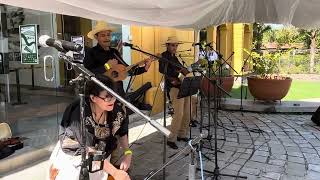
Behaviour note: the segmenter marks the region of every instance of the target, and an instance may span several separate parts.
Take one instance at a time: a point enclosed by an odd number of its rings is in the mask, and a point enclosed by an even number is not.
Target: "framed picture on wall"
[[[28,25],[21,25],[19,26],[20,42],[21,62],[21,64],[39,64],[38,53],[38,40],[37,25],[35,24],[30,24]]]

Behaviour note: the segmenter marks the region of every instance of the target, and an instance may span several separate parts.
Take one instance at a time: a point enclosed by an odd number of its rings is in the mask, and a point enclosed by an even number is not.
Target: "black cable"
[[[260,149],[260,148],[271,140],[270,135],[266,132],[260,129],[256,130],[257,129],[250,129],[244,125],[245,126],[241,126],[245,129],[246,129],[250,136],[251,138],[250,132],[259,133],[259,135],[254,141],[252,137],[251,139],[253,140],[251,144],[250,143],[246,149],[250,147],[251,146],[253,146],[253,150],[254,149],[250,156],[246,161],[246,162],[250,160],[250,159],[256,151]],[[261,134],[263,135],[263,133],[266,133],[269,137],[267,141],[266,141],[257,148],[256,148],[254,143],[260,138]],[[245,152],[240,152],[239,155],[240,156],[236,158],[232,161],[227,164],[227,165],[220,169],[221,170],[223,170],[224,169],[237,160],[241,157],[241,155],[245,154]],[[238,174],[239,176],[240,171],[244,166],[245,162],[242,167],[239,169]],[[220,148],[224,146],[222,144],[222,146]],[[211,154],[209,153],[211,152],[207,153],[207,154]],[[266,140],[266,137],[265,138]]]
[[[144,125],[141,130],[135,141],[134,140],[132,144],[129,145],[129,149],[130,148],[135,144],[136,144],[138,143],[133,143],[137,141],[138,141],[138,140],[140,137],[146,126],[148,122],[145,122]],[[155,94],[152,106],[152,108],[154,107],[155,99],[157,95],[160,85],[160,83],[159,84],[157,88],[156,93],[157,94]],[[115,164],[123,157],[123,153],[115,162]],[[150,117],[153,109],[152,109],[149,114],[149,118]],[[163,74],[160,81],[161,82],[163,79]]]
[[[244,166],[251,158],[255,152],[261,148],[264,144],[268,143],[271,139],[270,135],[266,132],[260,129],[258,130],[260,130],[259,135],[254,141],[253,139],[250,132],[253,132],[251,131],[250,131],[248,127],[245,127],[241,126],[246,129],[249,134],[249,135],[253,141],[252,142],[246,149],[250,147],[251,145],[253,146],[253,150],[250,156],[241,167],[237,172],[237,174],[238,176],[241,170]],[[266,141],[256,148],[254,143],[260,138],[261,134],[263,135],[266,140],[266,137],[262,134],[265,133],[268,135],[268,140]],[[246,152],[241,152],[243,153],[240,153],[239,157],[228,163],[226,166],[221,169],[221,170],[224,169],[231,164],[237,160],[240,159],[240,156],[244,154]],[[240,120],[244,125],[245,126],[246,126],[241,120]]]

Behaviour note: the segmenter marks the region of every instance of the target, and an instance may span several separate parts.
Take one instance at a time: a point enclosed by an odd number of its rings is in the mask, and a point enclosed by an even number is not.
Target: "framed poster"
[[[38,44],[37,29],[37,25],[35,24],[32,24],[28,25],[20,25],[19,28],[20,46],[21,60],[21,64],[39,64],[38,53]]]

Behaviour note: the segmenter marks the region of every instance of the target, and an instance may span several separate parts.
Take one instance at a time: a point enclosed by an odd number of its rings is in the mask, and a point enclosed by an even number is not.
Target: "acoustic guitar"
[[[127,67],[122,64],[117,64],[113,66],[106,72],[103,74],[105,75],[117,82],[118,81],[122,81],[126,79],[128,75],[128,72],[132,69],[141,65],[145,63],[148,60],[143,60],[141,61],[140,61]],[[150,57],[151,61],[154,61],[155,59]]]
[[[174,77],[167,77],[171,84],[175,86],[176,87],[180,87],[180,86],[182,82],[181,82],[183,78],[181,78],[181,79],[177,77],[178,78]],[[183,74],[184,78],[185,77],[190,73],[186,68],[183,68],[178,71],[178,72],[182,74]]]
[[[116,180],[112,177],[114,176],[108,175],[108,179],[106,180]]]

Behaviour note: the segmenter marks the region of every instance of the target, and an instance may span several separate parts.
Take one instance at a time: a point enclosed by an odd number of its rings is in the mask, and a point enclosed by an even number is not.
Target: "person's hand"
[[[116,65],[118,64],[118,60],[114,59],[110,59],[110,61],[109,59],[107,63],[110,67],[111,68]]]
[[[60,170],[56,169],[52,164],[50,167],[49,174],[50,178],[49,176],[50,180],[55,180],[57,175],[58,175],[59,171]]]
[[[186,68],[182,68],[181,71],[181,73],[185,76],[190,73]]]
[[[130,180],[130,178],[128,174],[128,173],[122,170],[115,170],[117,171],[113,174],[113,178],[116,180]]]
[[[97,150],[93,148],[95,147],[87,147],[87,152],[90,153],[95,153],[96,151]]]
[[[125,155],[120,165],[120,169],[126,171],[130,168],[132,157],[132,155],[130,154],[126,155]]]
[[[172,85],[176,86],[180,84],[180,80],[178,79],[173,79],[171,82]]]
[[[152,62],[152,59],[148,58],[149,59],[145,59],[145,69],[147,72],[150,67]]]

